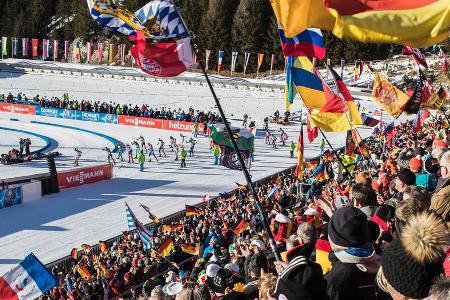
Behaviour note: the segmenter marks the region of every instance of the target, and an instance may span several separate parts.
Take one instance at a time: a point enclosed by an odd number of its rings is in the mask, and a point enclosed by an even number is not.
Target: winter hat
[[[162,286],[161,285],[157,285],[151,292],[151,297],[164,297],[164,293],[162,289]]]
[[[424,171],[429,174],[436,174],[439,170],[440,166],[438,160],[434,158],[430,158],[426,160],[424,164]]]
[[[236,264],[232,263],[228,263],[223,267],[226,269],[236,273],[239,273],[239,266]]]
[[[433,214],[429,213],[422,213],[412,217],[407,225],[403,228],[400,238],[393,240],[387,248],[383,252],[381,261],[382,265],[377,281],[381,283],[381,289],[384,286],[383,281],[387,281],[397,292],[405,296],[417,299],[421,299],[427,297],[430,289],[434,282],[437,276],[443,272],[443,264],[445,257],[444,248],[449,245],[450,235],[445,223]]]
[[[206,269],[206,276],[209,277],[214,277],[217,273],[218,271],[221,267],[219,265],[215,264],[209,264]]]
[[[164,275],[165,279],[165,282],[168,283],[176,281],[176,275],[174,271],[170,271]]]
[[[298,256],[293,259],[278,277],[275,288],[274,294],[276,299],[318,299],[326,299],[325,290],[326,292],[326,282],[323,276],[322,269],[320,265],[307,259],[303,256]]]
[[[448,146],[445,140],[441,139],[435,139],[433,142],[433,146],[436,148],[447,148]]]
[[[347,196],[338,196],[334,201],[335,205],[337,209],[348,206],[351,206],[351,203]]]
[[[416,176],[411,170],[404,168],[402,168],[397,174],[398,179],[407,185],[414,185],[416,180]]]
[[[414,157],[409,161],[410,170],[416,173],[420,172],[422,168],[423,164],[422,160],[420,155],[418,155]]]
[[[257,246],[259,249],[263,251],[266,250],[266,247],[264,243],[260,240],[253,240],[251,243],[251,245]]]
[[[359,247],[365,244],[369,241],[370,235],[368,224],[367,217],[360,209],[352,207],[343,207],[334,212],[328,224],[328,234],[331,241],[338,246],[347,247]]]
[[[183,287],[181,283],[177,282],[171,282],[163,287],[163,289],[162,289],[166,295],[170,296],[174,296],[180,293],[183,289]]]
[[[230,271],[222,268],[220,268],[212,280],[211,281],[208,277],[207,284],[210,288],[216,292],[220,293],[224,293],[226,288],[229,287],[231,288],[233,283],[232,275]]]
[[[415,147],[414,154],[416,156],[421,156],[421,157],[425,154],[425,150],[421,147],[417,147],[416,149]]]

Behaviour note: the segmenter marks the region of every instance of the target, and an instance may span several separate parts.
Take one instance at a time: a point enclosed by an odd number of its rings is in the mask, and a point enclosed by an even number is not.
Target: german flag
[[[329,241],[325,240],[319,239],[316,242],[315,246],[316,252],[316,262],[321,265],[324,274],[328,273],[331,269],[331,263],[328,258],[331,251],[331,247]]]
[[[188,244],[182,244],[181,247],[182,251],[191,255],[197,256],[199,255],[200,247],[198,245]]]
[[[86,244],[82,244],[81,247],[84,251],[86,253],[84,254],[89,254],[92,248],[91,246]]]
[[[75,266],[75,269],[80,275],[83,279],[84,280],[86,281],[91,279],[92,275],[88,269],[80,262]]]
[[[106,242],[104,241],[99,241],[99,248],[102,253],[106,253],[108,249],[107,246]]]
[[[99,268],[100,274],[104,277],[108,279],[110,279],[112,274],[110,270],[105,263],[101,262],[99,264]]]
[[[308,160],[310,161],[305,161],[306,167],[310,169],[310,170],[314,170],[319,164],[319,161],[317,160]]]
[[[237,182],[234,183],[237,185],[238,189],[243,191],[247,191],[247,187],[246,186],[241,184]]]
[[[244,219],[242,219],[234,225],[232,231],[237,235],[241,234],[244,231],[249,227],[249,223]]]
[[[226,207],[220,210],[221,214],[226,214],[230,209],[231,208],[227,205]]]
[[[193,206],[185,205],[185,210],[186,216],[196,216],[200,215],[200,211],[195,207]]]
[[[173,249],[174,247],[173,241],[171,237],[169,237],[161,243],[158,247],[156,251],[162,256],[164,257],[168,256]]]
[[[163,225],[162,228],[163,233],[168,233],[172,231],[172,226],[168,225]]]
[[[71,251],[71,257],[75,260],[79,259],[78,258],[78,252],[77,248],[73,248]]]

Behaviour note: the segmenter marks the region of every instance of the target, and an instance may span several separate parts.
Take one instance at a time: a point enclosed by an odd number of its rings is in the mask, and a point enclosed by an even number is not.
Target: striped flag
[[[37,39],[32,39],[32,54],[33,58],[35,57],[39,57],[38,56],[39,40]]]
[[[262,53],[258,53],[257,69],[257,78],[259,74],[259,70],[264,60],[264,54]]]
[[[79,262],[75,267],[75,269],[80,275],[83,279],[83,280],[87,281],[91,279],[92,275],[88,268],[84,266],[82,262]]]
[[[106,253],[108,249],[107,245],[105,241],[99,241],[99,248],[102,253]]]
[[[209,64],[209,60],[211,52],[211,50],[206,50],[205,53],[205,69],[208,70]]]
[[[287,38],[284,31],[280,25],[278,25],[278,30],[281,42],[282,50],[285,57],[292,56],[306,56],[312,58],[324,59],[326,53],[324,40],[320,29],[314,28],[309,28],[297,35],[292,38]]]
[[[272,75],[273,67],[275,59],[275,55],[273,53],[271,56],[270,71],[269,75]]]
[[[54,40],[53,54],[53,58],[55,62],[58,58],[59,46],[59,42],[58,40]]]
[[[7,42],[8,38],[6,37],[2,37],[2,59],[4,55],[8,55],[7,50]]]
[[[428,67],[425,56],[419,49],[408,46],[404,46],[402,50],[404,55],[409,55],[413,56],[414,59],[418,65],[422,65],[423,67],[427,69]]]
[[[185,205],[185,210],[186,216],[196,216],[200,215],[200,211],[195,207],[193,206]]]
[[[98,43],[98,63],[101,64],[103,60],[104,44],[105,43],[100,42],[102,43]]]
[[[203,197],[202,195],[202,202],[206,202],[209,201],[210,197],[210,193],[206,193]]]
[[[181,247],[182,251],[191,255],[198,256],[200,251],[200,249],[199,245],[189,244],[182,244]]]
[[[234,51],[232,53],[231,69],[231,73],[235,72],[236,63],[238,55],[238,52]]]
[[[24,57],[28,56],[29,50],[29,39],[27,38],[22,38],[22,56]]]
[[[142,204],[139,205],[149,214],[149,218],[153,221],[152,222],[156,224],[160,222],[159,218],[155,216],[152,212],[151,214],[150,208]]]
[[[76,62],[80,62],[81,58],[81,48],[80,50],[81,45],[80,41],[77,41],[75,44],[74,53],[75,51],[75,58]]]
[[[88,42],[87,45],[87,61],[90,65],[92,62],[93,46],[92,42]]]
[[[219,74],[222,68],[223,59],[224,55],[224,51],[220,50],[219,49],[218,56],[218,64],[217,71]]]
[[[280,190],[279,188],[275,186],[269,193],[267,196],[267,199],[272,201],[273,200],[277,200],[279,198],[280,194]]]
[[[310,170],[314,170],[319,164],[319,160],[313,159],[305,162],[306,167],[310,169]]]
[[[18,42],[18,38],[11,37],[13,38],[11,38],[12,42],[12,57],[17,56],[18,56],[19,48]]]
[[[241,234],[243,232],[248,228],[250,224],[244,219],[239,220],[241,221],[236,222],[234,226],[232,227],[232,231],[237,235]]]
[[[326,175],[325,165],[322,163],[315,169],[312,175],[315,179],[315,180],[319,182],[323,182],[327,180]]]
[[[43,39],[42,42],[42,58],[43,60],[47,59],[49,55],[48,51],[48,47],[47,47],[49,40],[45,39]]]
[[[174,248],[174,244],[171,236],[161,243],[158,247],[156,251],[163,257],[165,257],[169,255],[173,249]]]
[[[127,203],[125,203],[126,207],[126,211],[127,217],[128,227],[132,230],[129,223],[133,222],[134,226],[135,230],[136,228],[138,232],[145,249],[147,249],[147,250],[151,248],[150,242],[150,238],[151,234],[150,233],[139,221],[129,207]]]
[[[373,118],[366,114],[362,113],[361,116],[363,123],[363,125],[370,127],[374,127],[378,125],[380,121],[381,120]]]
[[[110,44],[109,49],[109,64],[112,64],[114,60],[115,46],[114,44]]]
[[[64,41],[64,58],[67,63],[69,60],[69,41]]]
[[[244,75],[245,77],[246,70],[249,62],[250,54],[251,53],[245,52],[244,53]]]

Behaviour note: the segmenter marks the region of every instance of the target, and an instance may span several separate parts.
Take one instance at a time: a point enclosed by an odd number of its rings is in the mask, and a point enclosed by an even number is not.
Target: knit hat
[[[424,171],[429,174],[436,174],[439,170],[440,166],[438,160],[434,158],[430,158],[426,160],[424,164]]]
[[[418,155],[418,156],[413,157],[409,162],[410,170],[417,173],[421,171],[423,164],[422,159],[421,161],[421,156]]]
[[[433,146],[436,148],[447,148],[448,146],[445,140],[441,139],[435,139],[433,142]]]
[[[416,176],[411,170],[404,168],[402,168],[397,174],[398,179],[407,185],[413,185],[415,184]]]
[[[347,196],[338,196],[334,201],[334,203],[337,209],[338,209],[342,207],[351,206],[351,203]]]
[[[303,256],[298,256],[291,261],[281,274],[279,274],[274,293],[276,299],[321,299],[326,299],[326,282],[323,276],[322,269],[320,265],[307,259]]]
[[[334,212],[328,224],[328,234],[332,242],[338,246],[347,247],[359,247],[365,244],[369,241],[370,233],[368,225],[367,217],[360,209],[352,207],[343,207]]]
[[[443,272],[443,264],[445,257],[444,247],[448,245],[450,240],[450,236],[445,223],[433,214],[427,213],[422,213],[412,217],[403,229],[399,239],[394,239],[387,248],[383,252],[381,261],[382,265],[382,275],[393,288],[402,295],[416,299],[421,299],[427,296],[435,278]]]
[[[230,271],[222,268],[220,268],[216,274],[212,279],[208,278],[206,284],[214,291],[220,293],[224,293],[226,288],[229,287],[231,288],[233,283],[232,275]]]

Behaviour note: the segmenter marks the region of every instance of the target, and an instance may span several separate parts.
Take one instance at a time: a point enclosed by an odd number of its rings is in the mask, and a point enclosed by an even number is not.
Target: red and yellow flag
[[[89,254],[92,248],[91,246],[86,244],[82,244],[81,247],[84,251],[86,253],[84,254]]]
[[[237,185],[238,189],[243,191],[247,191],[247,187],[246,186],[241,184],[237,182],[234,183]]]
[[[80,275],[83,279],[84,280],[86,281],[91,279],[92,275],[88,269],[80,262],[75,266],[75,269]]]
[[[375,81],[374,81],[372,94],[374,101],[378,103],[382,108],[395,118],[399,117],[403,110],[410,97],[391,83],[379,72],[375,71]],[[373,69],[370,70],[374,71]]]
[[[174,247],[173,241],[171,237],[169,237],[161,243],[158,247],[156,251],[162,256],[164,257],[168,256],[173,249]]]
[[[104,241],[99,241],[99,248],[102,253],[106,253],[108,249],[107,246],[106,242]]]
[[[186,216],[196,216],[200,215],[200,211],[195,207],[193,206],[185,205],[185,210]]]
[[[182,251],[191,255],[197,256],[199,255],[200,247],[198,245],[188,244],[182,244],[181,247]]]
[[[78,256],[78,252],[77,248],[73,248],[71,251],[71,257],[75,260],[77,260]]]
[[[249,227],[249,223],[244,219],[242,219],[238,222],[237,222],[233,228],[233,232],[237,235],[241,234],[244,231]]]
[[[277,19],[284,30],[286,37],[291,38],[299,34],[309,27],[317,28],[330,31],[339,38],[351,39],[367,43],[383,43],[407,45],[419,48],[428,47],[448,39],[448,33],[450,29],[450,8],[448,0],[413,0],[407,1],[399,0],[395,1],[389,0],[368,1],[362,0],[271,0],[271,4]]]

